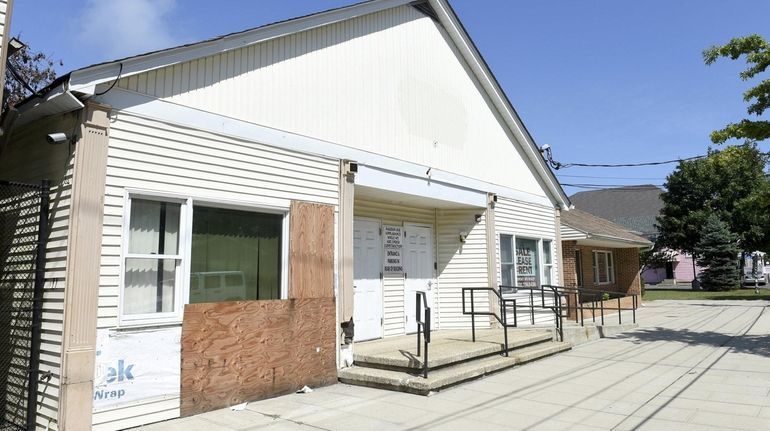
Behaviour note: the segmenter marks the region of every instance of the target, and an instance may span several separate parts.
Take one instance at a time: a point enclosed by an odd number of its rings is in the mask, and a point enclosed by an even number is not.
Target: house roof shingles
[[[659,187],[652,185],[641,185],[580,192],[570,197],[571,202],[579,209],[594,215],[611,221],[648,237],[657,235],[656,218],[660,213],[663,203],[660,197],[663,192]]]
[[[578,209],[573,209],[568,211],[562,212],[561,219],[561,223],[572,228],[585,233],[590,237],[612,240],[616,240],[633,244],[640,246],[650,246],[653,244],[648,240],[631,232],[627,229],[620,225]]]

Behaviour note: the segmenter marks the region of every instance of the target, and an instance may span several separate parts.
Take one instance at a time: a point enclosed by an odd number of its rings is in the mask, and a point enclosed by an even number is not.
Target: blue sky
[[[757,33],[770,40],[770,2],[764,0],[632,1],[604,0],[456,0],[450,1],[538,144],[551,144],[555,159],[561,162],[622,163],[664,160],[704,154],[709,146],[709,132],[746,116],[742,92],[759,81],[741,82],[737,75],[744,63],[724,60],[708,67],[703,64],[701,53],[706,47],[727,42],[732,37]],[[203,39],[348,4],[356,0],[217,0],[16,0],[11,31],[34,48],[63,61],[60,73],[98,62]],[[674,165],[656,167],[607,169],[593,168],[570,168],[557,172],[563,183],[626,184],[661,184]],[[566,186],[569,195],[580,190]]]

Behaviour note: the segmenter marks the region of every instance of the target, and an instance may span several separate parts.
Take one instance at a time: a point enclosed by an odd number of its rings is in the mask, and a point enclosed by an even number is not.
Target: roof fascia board
[[[342,8],[277,23],[207,41],[169,49],[73,71],[70,80],[70,90],[92,95],[97,85],[116,79],[122,62],[121,77],[126,77],[152,70],[161,68],[198,58],[205,57],[306,30],[319,27],[411,3],[412,0],[373,0]]]
[[[117,112],[123,111],[136,115],[188,128],[241,139],[275,147],[333,159],[349,159],[364,165],[425,179],[429,166],[419,164],[334,143],[265,126],[234,118],[185,106],[122,89],[115,88],[106,94],[94,97],[95,101],[109,105]],[[549,198],[541,196],[434,168],[430,168],[430,181],[441,183],[471,191],[494,193],[502,197],[547,207],[552,205]]]
[[[635,244],[641,247],[651,247],[652,243],[648,241],[638,241],[616,237],[610,235],[596,234],[588,232],[565,223],[562,223],[563,226],[566,226],[572,229],[585,234],[585,239],[590,239],[603,240],[613,242],[618,242],[626,244]]]
[[[568,210],[571,205],[568,198],[553,174],[547,166],[528,131],[524,128],[520,119],[494,77],[456,15],[449,5],[445,0],[429,0],[437,14],[440,21],[457,47],[498,110],[509,128],[526,145],[522,145],[524,151],[544,182],[556,204],[562,209]]]

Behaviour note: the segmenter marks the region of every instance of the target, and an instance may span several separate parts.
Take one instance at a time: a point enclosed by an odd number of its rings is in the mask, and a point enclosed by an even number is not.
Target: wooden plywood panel
[[[335,304],[333,298],[300,299],[193,304],[186,305],[182,331],[181,398],[181,416],[187,416],[250,401],[291,393],[305,386],[316,387],[335,383],[337,379],[335,333]]]
[[[315,203],[292,201],[290,212],[289,298],[333,298],[334,230],[334,215],[332,206]]]

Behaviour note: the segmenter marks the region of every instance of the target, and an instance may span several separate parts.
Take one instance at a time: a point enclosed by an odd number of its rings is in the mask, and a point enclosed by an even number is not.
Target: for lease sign
[[[112,330],[99,330],[97,334],[96,364],[93,399],[94,410],[104,410],[147,399],[162,397],[179,397],[180,385],[180,345],[181,327],[149,331],[119,332]]]

